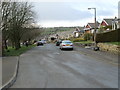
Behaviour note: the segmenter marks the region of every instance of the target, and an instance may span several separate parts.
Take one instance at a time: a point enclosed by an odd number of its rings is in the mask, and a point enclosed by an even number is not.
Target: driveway
[[[58,47],[53,44],[46,44],[43,46],[39,46],[32,49],[25,53],[20,56],[20,61],[18,77],[16,83],[10,88],[118,88],[118,66],[99,60],[93,56],[86,55],[81,53],[77,50],[69,51],[65,50],[61,51]]]

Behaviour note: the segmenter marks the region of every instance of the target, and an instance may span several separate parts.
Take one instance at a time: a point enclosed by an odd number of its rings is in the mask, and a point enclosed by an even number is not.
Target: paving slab
[[[14,57],[3,57],[2,60],[2,88],[7,88],[11,85],[12,85],[15,79],[17,74],[18,64],[18,57],[16,56]]]

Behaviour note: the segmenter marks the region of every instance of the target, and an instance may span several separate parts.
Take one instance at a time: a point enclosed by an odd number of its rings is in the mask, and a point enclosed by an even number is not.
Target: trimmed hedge
[[[96,36],[96,42],[120,42],[120,38],[119,33],[120,35],[120,29],[116,29],[118,30],[115,30],[103,33],[98,33]]]

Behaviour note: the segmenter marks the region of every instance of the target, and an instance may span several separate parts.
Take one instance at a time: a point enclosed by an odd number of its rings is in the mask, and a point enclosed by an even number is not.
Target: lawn
[[[28,50],[29,50],[34,47],[36,46],[34,45],[29,45],[28,47],[24,46],[23,46],[18,50],[13,49],[15,48],[9,47],[8,48],[9,51],[5,50],[4,55],[7,56],[18,56],[27,51]]]

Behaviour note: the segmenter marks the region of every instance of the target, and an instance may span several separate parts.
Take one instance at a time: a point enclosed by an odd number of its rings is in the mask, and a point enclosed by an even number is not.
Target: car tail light
[[[61,46],[65,46],[67,45],[63,45]]]
[[[69,45],[72,46],[74,45]]]

